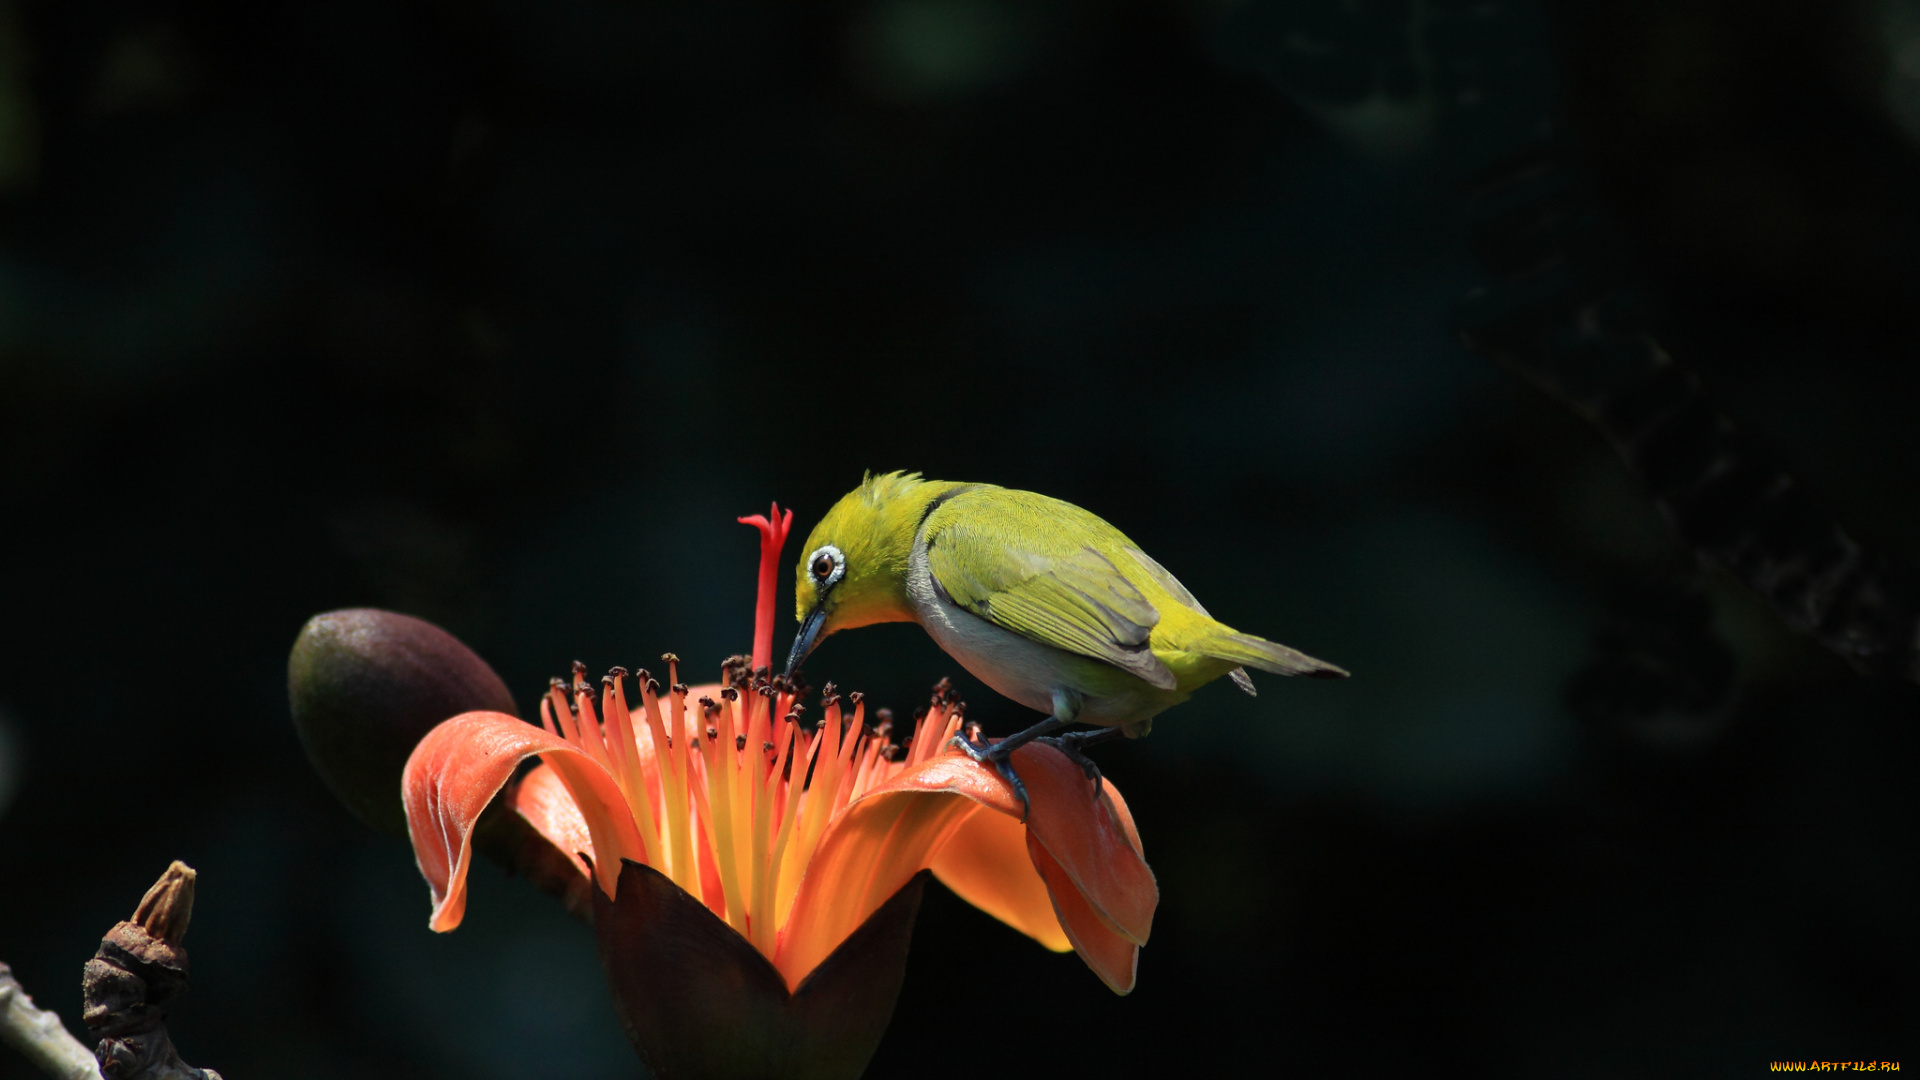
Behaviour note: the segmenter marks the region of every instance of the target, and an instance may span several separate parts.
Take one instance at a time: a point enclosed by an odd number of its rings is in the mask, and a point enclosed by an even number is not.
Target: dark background
[[[1570,155],[1661,339],[1737,421],[1773,446],[1862,542],[1906,563],[1919,540],[1920,7],[1907,0],[1028,2],[1008,0],[196,3],[0,0],[0,957],[77,1028],[80,964],[172,857],[200,870],[192,997],[173,1030],[188,1060],[248,1078],[635,1076],[584,929],[524,883],[481,866],[465,926],[438,938],[407,846],[361,829],[308,769],[286,715],[285,652],[309,614],[368,604],[433,618],[485,654],[526,704],[570,662],[637,665],[670,648],[705,670],[749,641],[756,537],[732,520],[779,498],[806,528],[869,467],[1037,489],[1088,507],[1124,528],[1227,621],[1351,667],[1350,682],[1262,680],[1257,701],[1214,686],[1102,760],[1133,804],[1163,900],[1132,997],[930,889],[897,1017],[870,1075],[1206,1075],[1242,1068],[1305,1076],[1751,1076],[1775,1058],[1901,1059],[1920,1026],[1914,782],[1920,690],[1855,674],[1678,541],[1604,439],[1550,397],[1460,345],[1454,313],[1482,276],[1463,221],[1476,180],[1547,137]],[[955,666],[910,626],[832,639],[809,669],[906,711]],[[1623,693],[1606,660],[1654,634],[1686,692]],[[963,678],[974,715],[1002,733],[1032,718]]]

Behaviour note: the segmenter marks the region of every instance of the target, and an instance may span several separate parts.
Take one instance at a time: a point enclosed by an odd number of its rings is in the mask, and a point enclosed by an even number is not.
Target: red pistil
[[[776,502],[771,504],[769,516],[754,515],[737,518],[739,523],[755,526],[761,533],[761,548],[752,664],[755,670],[771,667],[772,643],[777,596],[777,579],[780,556],[792,522],[792,510],[782,512]]]

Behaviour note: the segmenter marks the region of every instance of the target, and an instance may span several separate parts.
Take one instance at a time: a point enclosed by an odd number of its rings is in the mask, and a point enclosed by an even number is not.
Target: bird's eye
[[[808,571],[816,583],[817,587],[823,590],[835,584],[844,576],[845,566],[845,557],[839,549],[832,545],[823,545],[814,552],[808,561]]]

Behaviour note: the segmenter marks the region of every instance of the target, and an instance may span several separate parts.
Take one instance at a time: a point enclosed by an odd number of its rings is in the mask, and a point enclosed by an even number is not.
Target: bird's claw
[[[1011,750],[1003,750],[1005,742],[989,744],[982,746],[973,742],[964,734],[957,734],[950,740],[950,744],[976,762],[991,766],[1009,785],[1020,800],[1022,806],[1021,823],[1025,823],[1030,815],[1031,803],[1025,786],[1011,765]]]
[[[1097,765],[1080,747],[1088,740],[1087,736],[1070,734],[1062,736],[1037,738],[1033,741],[1049,745],[1058,750],[1071,761],[1080,766],[1085,776],[1094,786],[1094,793],[1096,800],[1103,792],[1103,776]]]

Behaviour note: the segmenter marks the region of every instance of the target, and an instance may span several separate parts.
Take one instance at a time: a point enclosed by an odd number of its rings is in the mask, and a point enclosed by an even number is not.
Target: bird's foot
[[[1041,739],[1064,726],[1064,722],[1052,717],[1025,730],[995,742],[973,741],[977,729],[965,730],[951,739],[949,744],[979,763],[993,767],[1019,797],[1022,807],[1021,822],[1025,822],[1030,814],[1031,804],[1025,785],[1012,767],[1011,758],[1013,751],[1031,741]]]
[[[1052,746],[1081,767],[1088,780],[1094,784],[1096,798],[1103,791],[1103,777],[1097,765],[1085,752],[1086,748],[1109,741],[1122,733],[1120,728],[1112,727],[1090,732],[1081,732],[1049,737],[1037,737],[1034,741]]]
[[[1031,806],[1029,797],[1024,784],[1013,768],[1011,762],[1011,750],[1001,751],[1006,742],[976,744],[965,734],[956,734],[949,743],[975,761],[993,768],[1008,784],[1020,800],[1022,807],[1021,822],[1025,822],[1030,813]]]

